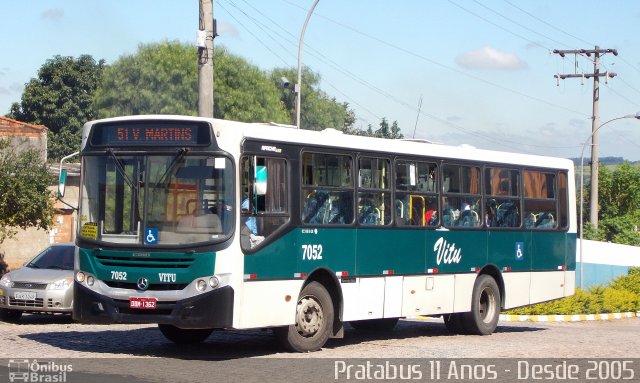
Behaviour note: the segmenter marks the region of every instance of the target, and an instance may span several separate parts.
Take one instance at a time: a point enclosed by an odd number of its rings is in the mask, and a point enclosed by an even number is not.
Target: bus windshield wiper
[[[134,195],[139,195],[139,185],[132,180],[127,174],[121,161],[115,154],[112,148],[107,148],[106,152],[112,159],[115,164],[118,171],[123,178],[127,185],[131,188]],[[138,203],[135,204],[135,212],[136,216],[135,219],[139,221],[140,220],[139,201],[137,201]]]
[[[159,185],[163,185],[166,180],[168,176],[178,164],[182,163],[182,161],[189,150],[186,148],[179,148],[178,152],[174,158],[158,181],[154,184],[153,189],[154,191]]]
[[[137,187],[135,187],[132,179],[128,177],[124,168],[120,160],[115,154],[111,148],[108,148],[106,151],[110,156],[115,164],[118,171],[121,175],[127,184],[130,188],[134,189]]]

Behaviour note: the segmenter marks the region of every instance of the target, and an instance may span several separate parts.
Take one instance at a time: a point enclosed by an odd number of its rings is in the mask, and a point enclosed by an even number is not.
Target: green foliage
[[[269,75],[256,66],[251,64],[241,57],[230,53],[223,47],[216,47],[214,60],[215,64],[214,71],[214,116],[218,118],[248,122],[274,122],[286,124],[291,124],[290,117],[287,113],[283,104],[280,99],[280,92],[276,84],[272,82]]]
[[[599,223],[597,231],[585,222],[585,238],[601,241],[640,246],[640,233],[638,229],[640,225],[640,167],[632,166],[628,163],[623,163],[612,171],[607,167],[603,166],[599,167]],[[585,188],[584,204],[586,212],[584,216],[585,221],[589,216],[589,189]]]
[[[95,118],[92,101],[95,90],[100,82],[104,66],[104,60],[97,62],[89,55],[83,55],[77,58],[56,55],[53,59],[48,59],[38,72],[38,78],[33,78],[26,84],[20,103],[13,103],[8,117],[24,122],[44,125],[49,129],[48,144],[48,157],[52,160],[57,160],[63,156],[79,150],[80,146],[82,125],[87,121]]]
[[[124,115],[153,114],[171,114],[196,115],[197,103],[197,49],[191,45],[183,44],[176,42],[161,42],[163,43],[141,44],[135,54],[122,56],[104,71],[103,80],[95,95],[95,107],[100,118]]]
[[[609,286],[594,286],[587,292],[580,289],[576,289],[575,295],[561,299],[507,311],[508,314],[521,315],[565,315],[606,313],[629,312],[640,311],[640,268],[630,268],[628,274],[617,278],[610,283]]]
[[[40,155],[34,148],[18,153],[9,145],[9,141],[3,139],[0,143],[0,243],[16,234],[18,228],[23,229],[30,227],[35,227],[47,230],[52,225],[53,209],[53,203],[52,194],[47,187],[53,182],[53,178],[49,173],[47,166],[41,162]]]
[[[397,121],[394,121],[390,127],[387,119],[383,117],[379,125],[378,129],[374,131],[372,126],[370,123],[366,131],[360,130],[353,127],[353,123],[350,127],[345,127],[344,132],[348,134],[373,137],[393,139],[401,139],[405,137],[400,131]]]
[[[640,267],[635,267],[631,268],[626,276],[622,276],[616,279],[610,283],[610,287],[621,290],[625,290],[630,291],[640,296]]]
[[[606,313],[625,312],[640,311],[640,295],[634,293],[628,290],[619,290],[609,287],[604,289],[602,296],[602,312]]]
[[[140,45],[136,54],[123,56],[106,69],[102,85],[96,93],[95,102],[99,117],[112,117],[121,115],[162,114],[197,115],[198,76],[197,49],[191,45],[173,41]],[[242,58],[229,53],[224,47],[216,47],[214,54],[214,117],[249,122],[272,122],[288,123],[289,119],[279,99],[278,89],[272,84],[266,73]]]

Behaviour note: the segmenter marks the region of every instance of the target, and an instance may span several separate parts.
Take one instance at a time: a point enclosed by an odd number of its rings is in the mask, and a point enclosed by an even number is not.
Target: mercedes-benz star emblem
[[[137,280],[137,285],[138,289],[142,290],[146,290],[148,287],[148,279],[144,277],[142,277]]]

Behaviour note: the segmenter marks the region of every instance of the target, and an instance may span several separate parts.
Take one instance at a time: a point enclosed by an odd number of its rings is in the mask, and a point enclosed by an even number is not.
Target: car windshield
[[[41,269],[50,269],[73,270],[74,266],[74,246],[52,246],[47,248],[40,253],[31,261],[26,265],[27,267]]]
[[[108,150],[105,155],[83,157],[82,193],[79,216],[80,220],[79,237],[113,243],[123,243],[145,245],[176,245],[203,242],[220,242],[230,235],[233,219],[233,174],[231,161],[227,157],[189,154],[188,149],[182,149],[171,155],[124,155]]]

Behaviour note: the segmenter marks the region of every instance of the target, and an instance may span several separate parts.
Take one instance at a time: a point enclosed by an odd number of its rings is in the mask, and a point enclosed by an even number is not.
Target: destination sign
[[[146,121],[142,123],[111,123],[103,125],[95,125],[90,141],[92,146],[108,146],[112,147],[125,146],[194,146],[207,145],[211,142],[210,131],[208,124],[188,122],[169,121],[165,122],[150,122]]]

